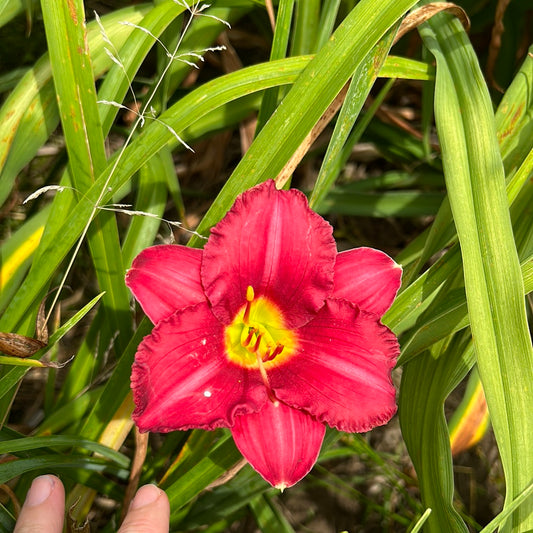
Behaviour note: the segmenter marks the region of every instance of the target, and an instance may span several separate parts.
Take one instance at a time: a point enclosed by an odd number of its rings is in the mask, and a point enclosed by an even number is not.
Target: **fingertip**
[[[59,533],[62,531],[64,514],[64,500],[65,496],[63,486],[60,480],[56,476],[50,475],[43,475],[34,479],[27,495],[16,524],[14,532],[18,533],[22,533],[38,531],[45,531],[48,533]]]
[[[154,503],[158,498],[162,497],[166,498],[165,492],[160,489],[155,485],[150,484],[140,487],[130,506],[131,510],[139,509]]]
[[[139,489],[131,503],[126,517],[118,533],[168,533],[169,529],[170,506],[168,498],[165,492],[154,485],[145,485]]]
[[[43,503],[50,495],[54,489],[58,481],[58,480],[55,476],[47,475],[43,475],[34,479],[26,497],[25,504],[28,507],[34,507]]]

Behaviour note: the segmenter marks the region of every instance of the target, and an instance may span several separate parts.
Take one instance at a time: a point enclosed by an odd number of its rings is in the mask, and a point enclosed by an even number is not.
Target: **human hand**
[[[50,475],[46,475],[35,478],[28,493],[15,527],[14,533],[32,533],[37,531],[41,533],[62,533],[63,527],[65,500],[65,494],[63,485],[57,477]],[[125,519],[118,533],[169,533],[169,502],[165,492],[152,485],[146,485],[140,488],[132,501]]]

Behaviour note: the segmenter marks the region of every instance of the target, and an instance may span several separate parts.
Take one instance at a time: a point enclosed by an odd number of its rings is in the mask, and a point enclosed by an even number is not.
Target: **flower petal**
[[[200,280],[200,267],[202,254],[201,250],[178,245],[160,245],[145,249],[136,257],[126,276],[126,283],[145,312],[154,324],[168,317],[179,309],[202,302],[206,300]]]
[[[296,408],[304,409],[322,422],[343,431],[352,432],[365,432],[376,426],[386,424],[396,411],[395,392],[391,378],[391,371],[399,351],[397,339],[389,329],[380,323],[374,314],[361,311],[348,301],[329,299],[324,307],[312,321],[298,330],[300,347],[299,351],[278,366],[273,366],[269,371],[270,384],[277,398]]]
[[[268,482],[273,486],[282,490],[293,485],[305,476],[312,468],[318,457],[325,432],[325,426],[306,413],[288,406],[281,402],[267,401],[259,412],[237,416],[232,431],[233,437],[238,448],[254,469]]]
[[[206,302],[180,310],[165,320],[161,321],[139,346],[132,371],[131,383],[136,407],[133,418],[140,430],[163,432],[193,428],[209,429],[232,426],[236,415],[259,410],[267,399],[266,389],[258,371],[253,371],[229,362],[225,353],[223,327],[212,314]]]
[[[357,305],[362,309],[369,311],[381,316],[386,312],[391,305],[401,284],[402,268],[383,252],[370,248],[362,247],[338,253],[335,267],[334,288],[332,298],[345,299]]]
[[[304,195],[297,190],[277,191],[274,181],[270,180],[241,194],[225,217],[213,228],[202,259],[201,276],[206,295],[212,306],[213,312],[224,324],[229,324],[246,301],[247,286],[252,286],[256,297],[266,296],[281,309],[287,327],[297,327],[309,321],[322,306],[333,288],[333,273],[336,251],[331,227],[325,220],[310,209]]]

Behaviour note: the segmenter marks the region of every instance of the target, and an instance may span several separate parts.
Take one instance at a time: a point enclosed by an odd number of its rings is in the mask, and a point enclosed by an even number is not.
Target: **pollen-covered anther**
[[[261,344],[262,338],[262,334],[258,334],[257,337],[256,342],[252,350],[251,349],[251,353],[258,353]]]
[[[248,328],[248,333],[246,337],[241,341],[241,345],[246,348],[250,345],[256,332],[256,329],[252,327]]]
[[[279,344],[271,351],[270,347],[268,348],[266,353],[262,358],[263,362],[266,362],[271,361],[274,359],[283,352],[284,348],[283,344]]]
[[[254,290],[252,286],[248,286],[247,289],[246,294],[246,298],[247,302],[244,314],[243,316],[243,320],[244,324],[248,325],[250,320],[250,316],[251,304],[255,297]]]

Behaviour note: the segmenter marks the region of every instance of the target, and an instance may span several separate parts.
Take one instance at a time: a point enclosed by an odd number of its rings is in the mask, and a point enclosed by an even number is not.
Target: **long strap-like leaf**
[[[459,22],[446,15],[439,15],[427,23],[421,32],[424,42],[437,60],[435,107],[436,122],[442,149],[447,188],[462,252],[467,302],[477,362],[502,460],[507,484],[506,505],[510,503],[533,480],[533,418],[530,413],[533,402],[533,352],[528,330],[523,294],[523,283],[506,199],[504,171],[495,131],[493,111],[488,91],[473,50]],[[533,501],[528,500],[513,514],[511,531],[530,531],[533,527]]]

